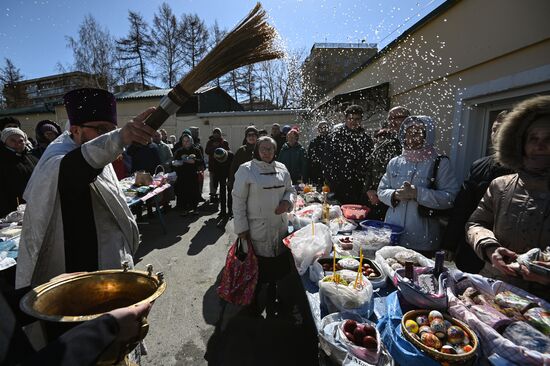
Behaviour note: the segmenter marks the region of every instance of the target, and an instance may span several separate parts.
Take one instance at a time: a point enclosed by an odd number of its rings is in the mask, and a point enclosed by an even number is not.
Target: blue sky
[[[72,63],[72,51],[66,47],[66,36],[76,37],[78,28],[86,14],[91,14],[115,37],[125,36],[128,31],[127,10],[139,11],[149,24],[162,1],[158,0],[57,0],[1,0],[0,5],[0,64],[4,66],[4,58],[10,58],[27,79],[57,74],[56,66],[58,62],[67,65]],[[370,43],[377,43],[380,48],[386,45],[424,16],[441,4],[444,0],[339,0],[266,0],[261,2],[289,49],[305,49],[307,54],[315,42],[358,42],[363,39]],[[178,17],[183,13],[196,13],[211,27],[216,19],[221,28],[231,29],[253,7],[256,1],[242,0],[179,0],[167,2]]]

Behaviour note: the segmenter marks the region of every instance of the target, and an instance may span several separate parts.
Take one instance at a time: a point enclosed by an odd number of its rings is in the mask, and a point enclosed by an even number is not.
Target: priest
[[[122,152],[124,147],[133,143],[148,144],[155,131],[143,122],[155,109],[150,108],[130,121],[122,128],[117,128],[116,100],[112,93],[101,89],[85,88],[71,91],[64,96],[64,103],[71,127],[48,146],[33,173],[23,196],[27,203],[23,224],[16,274],[16,288],[39,285],[62,273],[121,268],[121,262],[127,261],[132,266],[132,257],[138,247],[139,235],[135,220],[126,202],[111,164]]]

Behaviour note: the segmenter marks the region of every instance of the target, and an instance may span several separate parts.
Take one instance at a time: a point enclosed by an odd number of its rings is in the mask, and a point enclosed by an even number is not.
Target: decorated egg
[[[410,319],[405,322],[405,326],[408,331],[412,333],[417,333],[419,329],[419,327],[417,323],[413,320]]]
[[[447,330],[447,341],[451,344],[455,345],[462,344],[465,334],[464,330],[458,326],[450,326]]]
[[[464,338],[462,343],[463,345],[467,345],[470,344],[470,340],[467,334],[465,332]]]
[[[416,318],[416,323],[419,325],[417,326],[429,325],[429,321],[427,316],[425,315],[421,315],[417,317]]]
[[[444,322],[447,329],[453,325],[451,322],[445,319]]]
[[[439,338],[444,338],[447,330],[445,326],[445,324],[442,319],[436,318],[431,322],[430,327],[435,335]]]
[[[440,312],[436,310],[431,310],[428,316],[428,320],[430,324],[431,324],[434,319],[438,318],[442,320],[443,322],[443,316]]]
[[[422,335],[424,333],[429,333],[433,334],[434,333],[430,327],[429,325],[423,325],[425,326],[421,326],[418,331],[418,334]]]
[[[441,347],[441,342],[438,337],[431,333],[423,333],[421,336],[421,341],[425,346],[437,349],[438,351]]]
[[[440,352],[447,354],[455,354],[457,353],[453,346],[449,345],[445,345],[441,348]]]
[[[467,353],[468,352],[472,351],[473,347],[471,345],[467,345],[463,347],[462,350]]]

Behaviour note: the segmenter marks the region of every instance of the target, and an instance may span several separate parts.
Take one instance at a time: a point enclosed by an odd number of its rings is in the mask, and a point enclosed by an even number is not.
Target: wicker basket
[[[426,346],[417,339],[414,338],[408,331],[405,326],[405,322],[410,319],[415,320],[418,315],[429,315],[429,310],[411,310],[402,317],[401,324],[401,329],[406,339],[418,348],[439,362],[451,364],[472,364],[475,358],[479,343],[477,336],[466,324],[446,314],[443,314],[444,318],[453,324],[461,327],[465,332],[469,338],[472,346],[472,350],[463,354],[446,354]]]

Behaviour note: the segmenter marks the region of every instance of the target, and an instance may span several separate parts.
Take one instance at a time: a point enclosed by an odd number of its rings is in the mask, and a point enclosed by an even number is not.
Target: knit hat
[[[57,128],[52,124],[48,123],[44,123],[40,128],[41,132],[44,133],[50,131],[48,132],[53,132],[57,134],[59,134],[59,132]]]
[[[245,130],[245,136],[249,133],[253,132],[254,133],[257,135],[258,135],[258,131],[256,127],[254,126],[248,126]]]
[[[287,134],[294,133],[298,135],[299,137],[299,131],[295,128],[293,128],[289,130]]]
[[[217,148],[214,152],[213,156],[217,161],[222,163],[226,161],[228,157],[228,154],[226,150],[222,148]]]
[[[6,143],[7,139],[11,136],[16,135],[18,135],[22,137],[26,140],[27,138],[26,134],[21,130],[18,128],[13,127],[9,127],[2,130],[0,139],[2,143]]]
[[[81,125],[87,122],[102,121],[106,121],[117,125],[116,101],[114,95],[106,90],[93,88],[84,88],[71,91],[64,95],[64,103],[68,116],[71,125]]]
[[[214,128],[212,132],[212,134],[218,133],[216,134],[222,135],[222,132],[220,128]]]
[[[282,132],[282,133],[286,135],[291,129],[291,126],[289,125],[285,125],[284,127],[283,125]]]
[[[184,129],[182,133],[182,137],[184,135],[192,136],[191,131],[190,129]]]

